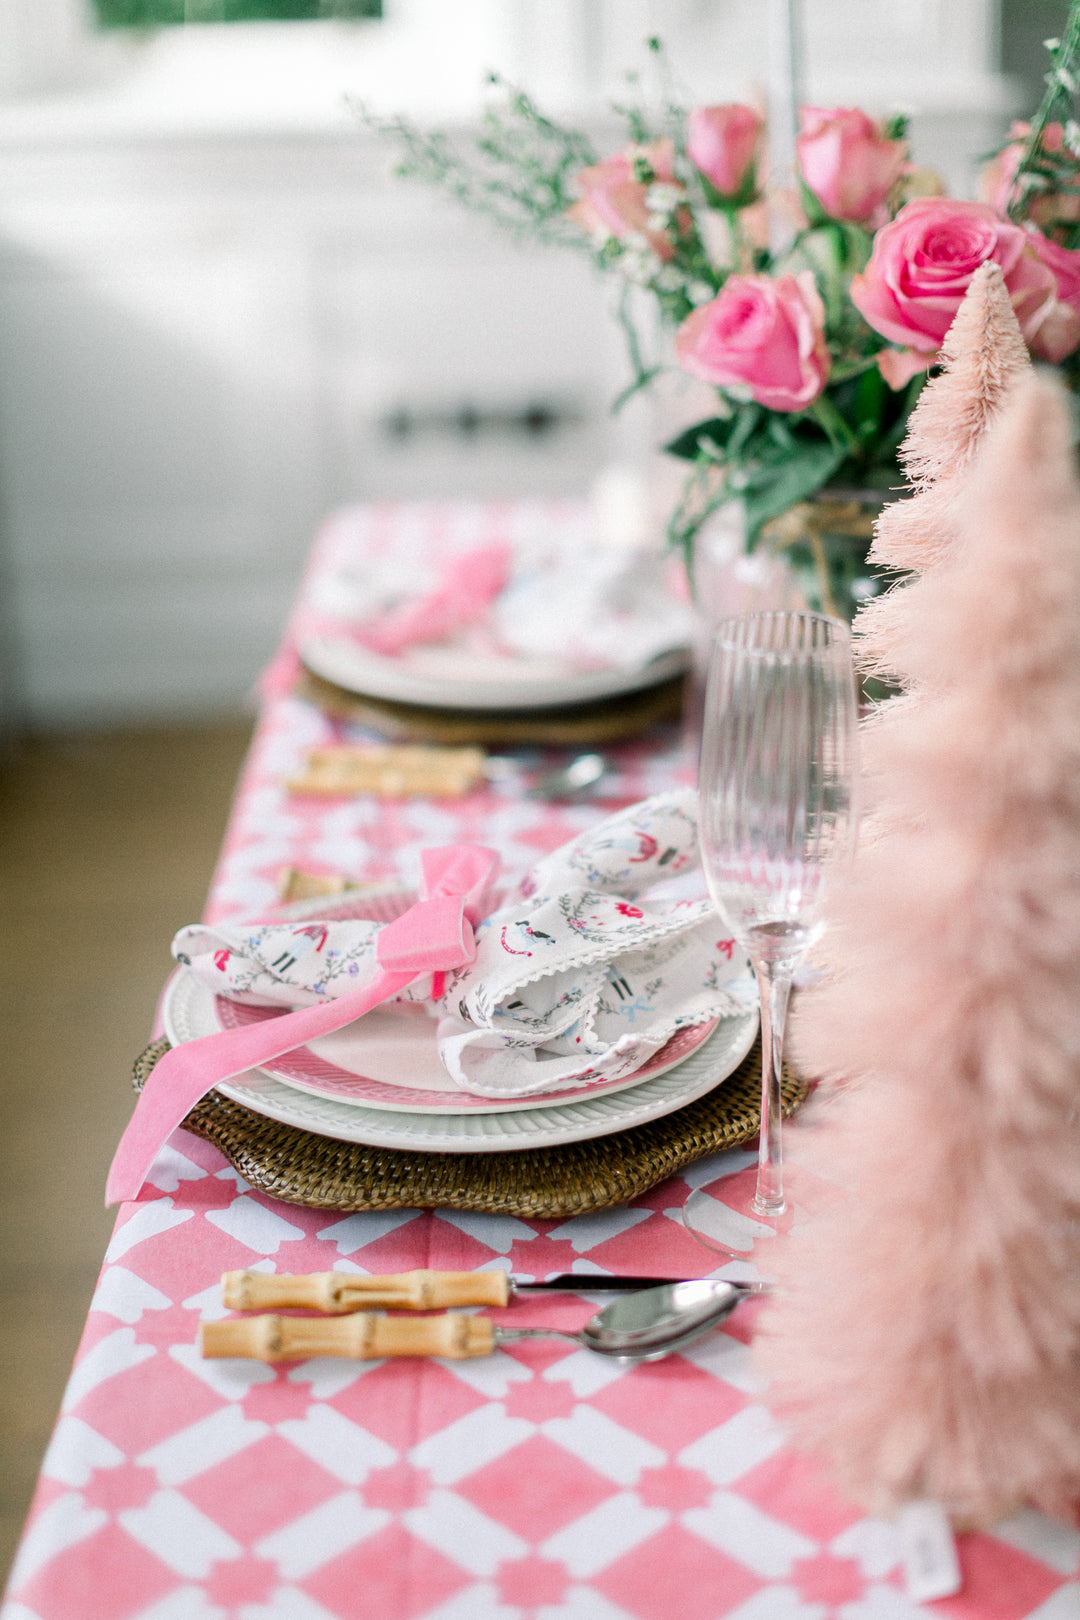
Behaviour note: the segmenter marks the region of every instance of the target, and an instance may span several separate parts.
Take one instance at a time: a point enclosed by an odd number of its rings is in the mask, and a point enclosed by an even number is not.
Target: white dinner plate
[[[688,667],[689,649],[670,650],[639,666],[577,671],[553,659],[536,660],[483,654],[462,646],[415,646],[395,658],[381,655],[352,640],[322,635],[305,640],[299,650],[303,662],[314,674],[350,692],[391,701],[443,708],[495,710],[530,709],[587,703],[647,688],[680,674]]]
[[[260,1071],[247,1071],[215,1088],[226,1097],[279,1122],[342,1141],[413,1150],[464,1152],[492,1152],[549,1146],[594,1138],[659,1118],[707,1093],[735,1070],[751,1048],[758,1028],[756,1011],[720,1020],[713,1034],[678,1065],[621,1091],[598,1094],[579,1100],[504,1112],[473,1112],[455,1115],[390,1111],[303,1093]],[[209,1032],[204,1025],[206,999],[185,994],[182,987],[199,983],[186,970],[173,979],[163,1006],[164,1030],[173,1045]]]

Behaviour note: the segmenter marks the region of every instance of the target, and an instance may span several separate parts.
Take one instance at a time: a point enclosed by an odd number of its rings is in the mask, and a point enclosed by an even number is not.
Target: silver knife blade
[[[659,1276],[637,1276],[586,1274],[560,1274],[541,1281],[510,1275],[511,1295],[525,1292],[548,1291],[587,1293],[598,1292],[625,1292],[667,1285],[694,1279]]]

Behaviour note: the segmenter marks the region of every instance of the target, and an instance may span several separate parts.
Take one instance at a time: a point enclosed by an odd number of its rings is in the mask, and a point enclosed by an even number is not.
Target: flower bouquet
[[[634,376],[617,405],[674,365],[714,389],[715,407],[664,447],[689,465],[686,483],[668,525],[669,538],[689,556],[701,525],[722,504],[741,501],[747,549],[763,543],[785,550],[810,605],[848,614],[880,585],[866,561],[874,504],[903,481],[895,460],[907,419],[976,268],[990,258],[1000,265],[1024,338],[1034,355],[1080,378],[1080,125],[1051,117],[1076,91],[1074,68],[1080,54],[1080,0],[1073,0],[1066,37],[1051,44],[1053,63],[1043,104],[1031,125],[1016,125],[988,172],[982,201],[948,199],[936,177],[911,163],[904,119],[881,122],[854,108],[801,107],[794,185],[777,187],[765,176],[765,122],[755,107],[735,104],[687,109],[668,99],[656,116],[637,105],[617,108],[629,126],[624,149],[601,159],[585,135],[553,124],[522,91],[503,85],[505,105],[489,110],[472,156],[462,156],[445,136],[364,114],[368,123],[404,144],[399,173],[423,176],[520,233],[584,250],[616,285]],[[667,358],[648,361],[643,317],[650,306],[669,335]]]

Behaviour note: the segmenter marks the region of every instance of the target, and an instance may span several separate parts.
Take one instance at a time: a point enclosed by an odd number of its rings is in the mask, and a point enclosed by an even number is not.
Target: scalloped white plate
[[[421,1151],[492,1152],[557,1145],[601,1136],[658,1118],[706,1094],[736,1069],[753,1045],[758,1023],[756,1011],[721,1020],[713,1034],[678,1065],[619,1092],[607,1092],[578,1100],[508,1111],[455,1114],[391,1111],[304,1093],[261,1071],[248,1071],[216,1087],[221,1094],[281,1123],[343,1141]],[[202,1036],[220,1027],[213,1010],[214,997],[190,973],[182,972],[171,981],[163,1006],[164,1029],[172,1045]],[[188,993],[193,985],[199,994]]]

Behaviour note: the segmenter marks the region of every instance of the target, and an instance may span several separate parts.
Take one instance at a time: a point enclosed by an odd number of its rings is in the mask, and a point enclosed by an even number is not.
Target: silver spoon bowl
[[[496,789],[516,794],[521,792],[526,799],[550,801],[569,800],[583,793],[600,781],[608,770],[608,762],[602,754],[583,753],[561,765],[535,775],[519,760],[511,756],[493,754],[487,756],[483,768],[486,777]]]
[[[531,799],[554,800],[573,797],[599,782],[607,771],[607,762],[602,755],[595,753],[586,753],[578,756],[568,763],[544,774],[527,790],[526,797]]]
[[[596,1353],[622,1361],[655,1361],[671,1355],[716,1328],[742,1300],[767,1288],[762,1283],[742,1283],[719,1279],[700,1279],[673,1283],[621,1296],[599,1311],[577,1332],[543,1328],[495,1328],[495,1339],[497,1347],[530,1338],[562,1337]]]

